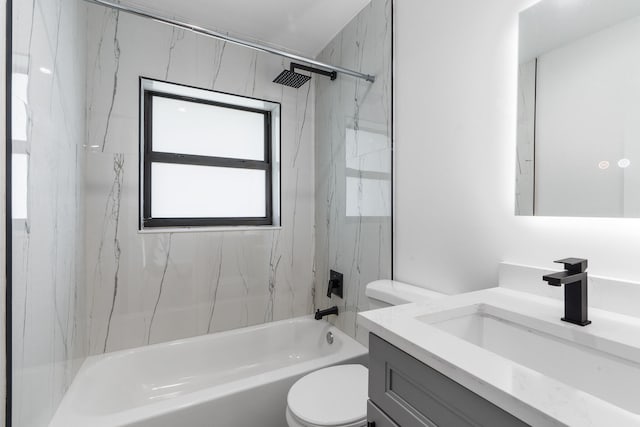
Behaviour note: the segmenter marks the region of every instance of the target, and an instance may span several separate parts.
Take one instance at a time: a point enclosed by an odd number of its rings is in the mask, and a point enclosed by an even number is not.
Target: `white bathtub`
[[[286,394],[291,385],[299,378],[307,373],[326,366],[347,363],[367,363],[367,349],[325,321],[317,321],[309,316],[252,327],[91,357],[84,363],[51,422],[50,427],[115,427],[124,426],[147,427],[285,427]],[[326,335],[330,330],[334,336],[333,344],[328,344]],[[318,404],[326,404],[326,396],[318,396]]]

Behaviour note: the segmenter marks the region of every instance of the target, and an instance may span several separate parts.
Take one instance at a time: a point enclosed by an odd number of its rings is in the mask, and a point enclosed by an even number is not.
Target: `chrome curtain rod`
[[[316,60],[253,42],[244,40],[225,34],[188,23],[183,22],[170,18],[157,15],[151,12],[134,7],[113,2],[109,0],[84,0],[88,2],[135,15],[203,35],[259,51],[272,54],[313,65],[317,67],[327,69],[358,78],[374,83],[375,76],[321,62]]]

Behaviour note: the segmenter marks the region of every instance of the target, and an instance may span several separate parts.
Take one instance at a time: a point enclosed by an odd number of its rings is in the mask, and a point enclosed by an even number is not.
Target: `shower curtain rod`
[[[259,51],[272,54],[313,65],[317,67],[360,78],[373,83],[375,80],[375,76],[328,64],[306,57],[253,42],[244,40],[219,32],[176,20],[171,18],[161,16],[148,11],[131,6],[119,4],[109,0],[84,0],[87,2],[103,6],[149,19],[206,36],[214,38]]]

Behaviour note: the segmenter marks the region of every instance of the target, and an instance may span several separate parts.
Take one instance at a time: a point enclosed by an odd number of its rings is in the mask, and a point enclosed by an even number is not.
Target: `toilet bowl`
[[[362,427],[367,425],[368,369],[362,365],[352,364],[334,366],[315,371],[298,380],[290,389],[287,398],[286,420],[289,427]],[[440,298],[445,295],[433,291],[390,280],[379,280],[368,284],[366,290],[370,308],[373,309]]]

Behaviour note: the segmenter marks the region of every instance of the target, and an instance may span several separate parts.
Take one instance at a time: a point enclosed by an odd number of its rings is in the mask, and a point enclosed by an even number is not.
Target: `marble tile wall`
[[[369,308],[364,288],[371,280],[391,278],[391,152],[392,147],[391,98],[391,60],[392,26],[391,1],[372,0],[328,45],[319,56],[319,60],[376,75],[375,83],[340,75],[337,80],[316,79],[315,139],[316,259],[315,304],[322,309],[337,304],[341,314],[332,320],[337,326],[363,343],[367,343],[367,332],[357,327],[356,314]],[[344,274],[345,287],[343,300],[334,296],[329,300],[326,296],[329,269],[336,270]]]
[[[517,132],[517,157],[515,211],[517,215],[534,215],[534,203],[535,171],[534,166],[535,144],[536,72],[537,63],[535,59],[520,65],[518,75],[518,109]]]
[[[13,125],[13,246],[12,250],[13,328],[13,427],[46,426],[80,365],[88,353],[85,308],[84,241],[84,169],[85,121],[86,7],[75,0],[13,1]]]
[[[86,265],[88,288],[88,323],[91,355],[309,314],[313,308],[314,232],[314,131],[315,85],[308,84],[297,90],[271,82],[289,64],[282,59],[197,35],[144,19],[90,5],[88,16],[89,23],[87,100],[89,149],[86,154]],[[138,234],[138,76],[152,78],[275,101],[282,103],[282,228],[270,230]]]

